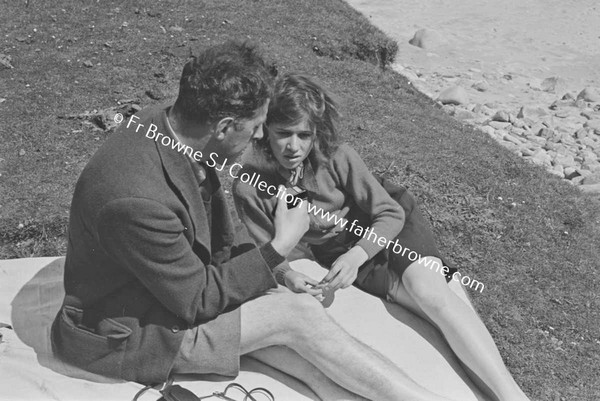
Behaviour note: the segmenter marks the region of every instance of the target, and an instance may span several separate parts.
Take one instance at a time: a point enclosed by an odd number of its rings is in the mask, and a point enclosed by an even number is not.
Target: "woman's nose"
[[[298,140],[296,136],[294,135],[290,137],[288,142],[287,144],[287,148],[292,151],[296,151],[298,148]]]

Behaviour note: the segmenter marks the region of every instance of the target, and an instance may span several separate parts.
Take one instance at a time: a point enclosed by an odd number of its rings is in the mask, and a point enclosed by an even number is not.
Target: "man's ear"
[[[234,118],[230,117],[226,117],[217,122],[217,123],[215,127],[213,135],[217,140],[222,141],[225,137],[227,134],[229,129],[233,127],[234,122]]]

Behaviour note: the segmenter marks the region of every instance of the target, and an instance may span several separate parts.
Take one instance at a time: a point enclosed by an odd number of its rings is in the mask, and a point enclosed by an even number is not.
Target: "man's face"
[[[233,158],[240,154],[252,140],[263,138],[263,126],[266,120],[269,101],[268,99],[263,106],[256,111],[254,117],[247,119],[242,119],[230,124],[228,128],[224,139],[215,146],[219,149],[215,151],[222,157]]]

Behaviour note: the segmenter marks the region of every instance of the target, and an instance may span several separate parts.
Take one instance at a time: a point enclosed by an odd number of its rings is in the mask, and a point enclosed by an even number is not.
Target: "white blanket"
[[[0,328],[0,400],[10,401],[15,400],[130,400],[142,386],[136,383],[119,381],[91,374],[57,360],[51,353],[49,337],[50,327],[64,295],[62,280],[64,257],[0,260],[0,322],[12,325],[13,329]],[[431,390],[454,399],[466,401],[485,400],[469,380],[445,342],[434,328],[397,305],[390,304],[352,287],[336,293],[336,299],[328,311],[332,317],[354,336],[384,354],[401,367],[416,381]],[[242,358],[242,371],[234,381],[248,388],[265,387],[273,393],[277,401],[320,400],[317,396],[301,382],[250,358]],[[187,381],[182,385],[200,396],[223,390],[229,381]],[[303,260],[293,262],[295,268],[317,278],[323,277],[326,271],[313,262]],[[160,395],[157,390],[150,390],[141,397],[141,401],[157,400]]]

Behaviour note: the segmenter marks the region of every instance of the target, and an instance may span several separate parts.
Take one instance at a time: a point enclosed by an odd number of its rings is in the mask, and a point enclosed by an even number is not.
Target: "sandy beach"
[[[595,0],[508,0],[500,2],[467,0],[458,2],[450,0],[419,1],[413,0],[346,0],[398,43],[399,49],[393,68],[408,78],[420,91],[437,100],[445,89],[456,87],[462,88],[458,106],[445,106],[450,114],[477,126],[514,151],[575,184],[586,184],[582,189],[599,190],[600,177],[588,178],[600,174],[600,110],[598,94],[600,90],[600,4]],[[408,43],[421,28],[427,30],[421,47]],[[586,88],[597,96],[576,103],[577,97]],[[565,149],[559,146],[559,153],[550,142],[564,145]],[[519,110],[526,105],[525,113],[519,117]],[[566,100],[560,101],[568,93]]]

